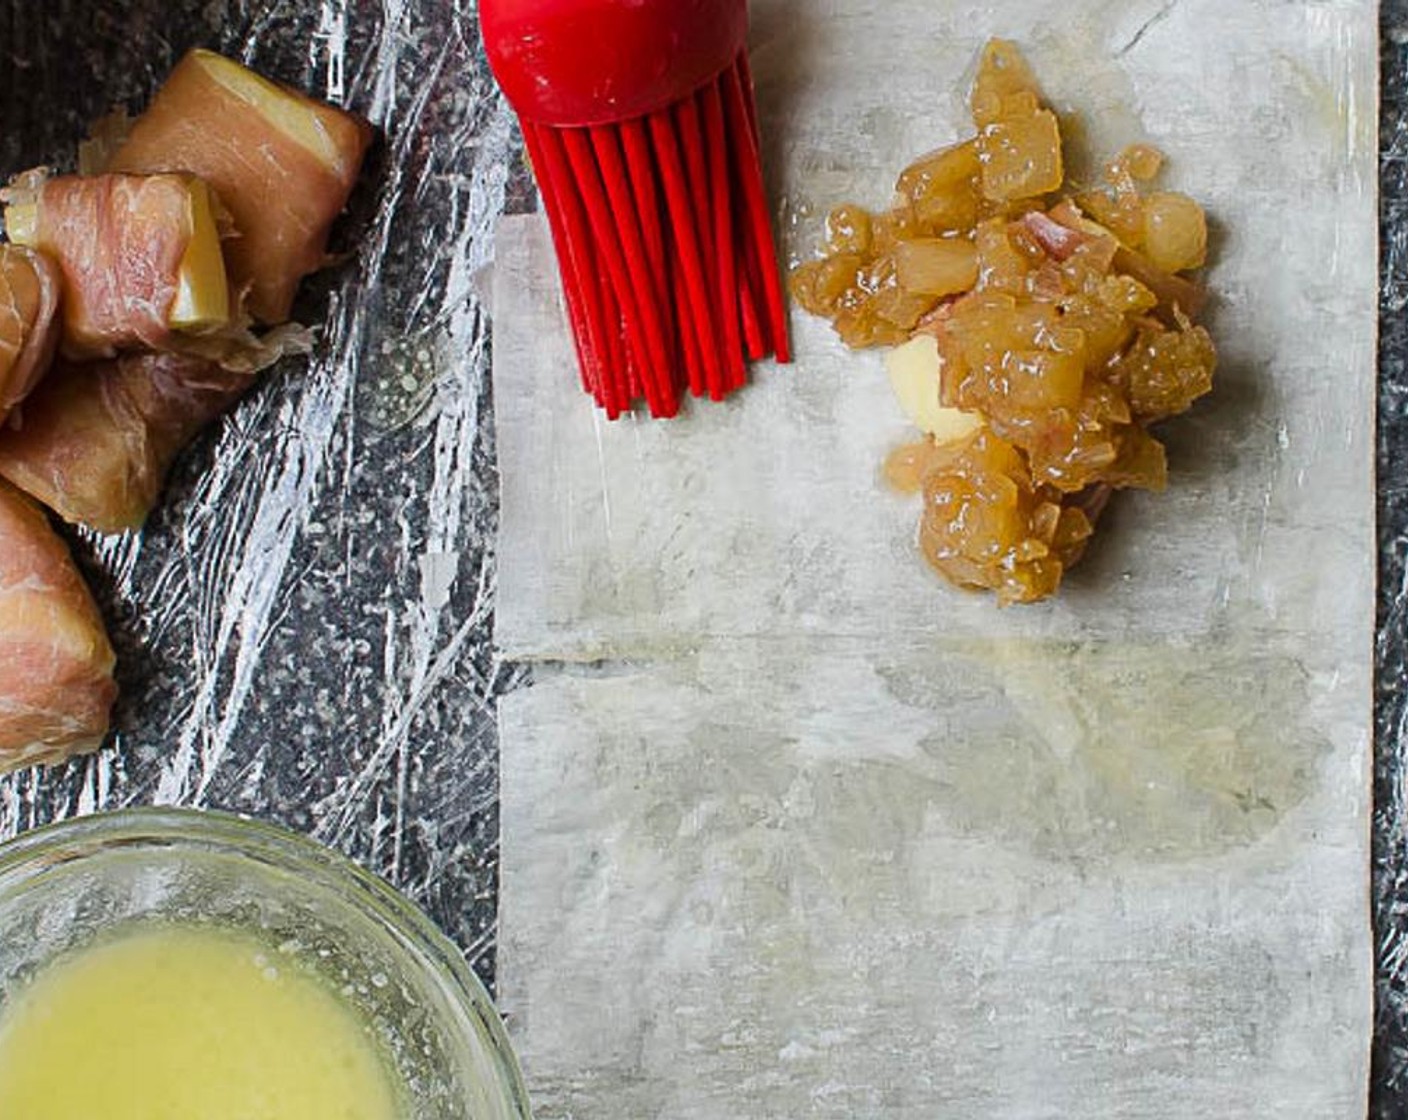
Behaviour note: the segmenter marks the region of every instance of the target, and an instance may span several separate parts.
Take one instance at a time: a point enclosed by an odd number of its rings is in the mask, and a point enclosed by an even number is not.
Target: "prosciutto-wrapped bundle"
[[[62,288],[62,277],[54,262],[42,254],[14,245],[0,244],[0,424],[4,421],[11,409],[28,395],[52,361],[58,332],[57,312]]]
[[[53,256],[62,271],[64,283],[62,352],[78,360],[110,357],[122,349],[168,346],[176,331],[205,332],[224,327],[230,320],[230,303],[213,202],[206,184],[188,174],[63,176],[8,190],[5,223],[10,240]]]
[[[140,527],[158,498],[170,463],[201,429],[231,406],[254,381],[254,373],[232,371],[204,358],[172,353],[140,353],[94,364],[76,365],[61,361],[0,433],[0,475],[67,519],[107,533]]]
[[[35,763],[59,761],[72,754],[96,749],[105,737],[117,689],[113,679],[114,656],[100,614],[66,546],[38,507],[10,486],[0,483],[0,772]]]
[[[232,217],[238,234],[224,248],[234,290],[247,294],[245,306],[256,321],[269,324],[287,321],[299,280],[325,264],[328,232],[351,194],[371,138],[370,126],[358,117],[270,81],[215,53],[196,49],[180,62],[109,163],[108,170],[130,172],[186,170],[209,182]]]

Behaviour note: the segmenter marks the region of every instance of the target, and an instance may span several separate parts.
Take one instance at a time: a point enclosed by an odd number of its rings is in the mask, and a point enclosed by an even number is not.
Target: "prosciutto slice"
[[[206,50],[190,52],[176,67],[110,162],[108,170],[131,172],[186,170],[209,182],[232,217],[238,236],[224,245],[233,290],[247,293],[245,307],[257,322],[276,323],[287,320],[300,278],[325,266],[328,232],[351,194],[371,138],[370,126],[360,118],[263,78],[232,61]]]
[[[52,360],[58,335],[58,311],[63,279],[56,264],[45,255],[14,245],[0,243],[0,423],[4,422],[11,409],[27,396],[47,370]]]
[[[96,749],[105,737],[117,689],[113,679],[114,656],[99,611],[63,540],[55,533],[44,514],[34,503],[5,483],[0,483],[0,772],[35,763],[59,761],[72,754]]]
[[[175,353],[140,353],[92,364],[60,363],[0,433],[0,475],[69,521],[111,533],[140,527],[157,500],[170,464],[197,433],[232,405],[256,379],[254,373],[230,371],[207,359]]]
[[[178,293],[181,267],[192,238],[190,176],[168,174],[151,176],[107,175],[89,177],[65,176],[45,180],[35,190],[32,229],[26,230],[23,240],[57,260],[64,280],[62,352],[78,360],[113,356],[119,349],[139,347],[160,348],[171,338],[170,315]],[[7,210],[7,222],[14,222],[15,207]]]

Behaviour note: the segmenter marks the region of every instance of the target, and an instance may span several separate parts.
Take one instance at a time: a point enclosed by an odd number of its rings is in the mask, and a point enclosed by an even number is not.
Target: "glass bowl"
[[[315,842],[275,826],[219,813],[171,809],[134,809],[83,817],[28,832],[0,847],[0,1009],[10,993],[61,954],[156,924],[210,927],[255,935],[295,966],[319,976],[363,1017],[407,1089],[408,1120],[526,1120],[531,1115],[516,1062],[492,1001],[453,945],[428,919],[378,878]]]

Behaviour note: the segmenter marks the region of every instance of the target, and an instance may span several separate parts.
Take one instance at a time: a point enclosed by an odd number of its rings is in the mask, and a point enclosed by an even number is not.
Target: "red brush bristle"
[[[713,399],[720,399],[725,392],[726,370],[732,360],[721,342],[724,336],[724,319],[730,305],[718,303],[719,284],[717,278],[719,267],[710,194],[711,181],[701,118],[701,98],[695,96],[678,103],[671,118],[665,119],[677,129],[688,179],[689,199],[701,250],[703,293],[704,306],[708,309],[707,330],[703,337],[709,339],[711,356],[705,390]]]
[[[688,388],[694,396],[704,395],[706,383],[717,379],[718,357],[711,341],[715,336],[707,276],[695,210],[689,191],[679,139],[670,113],[652,114],[648,119],[651,144],[660,174],[673,239],[674,265],[672,278],[677,300],[677,320],[692,342],[693,361],[686,364]]]
[[[755,113],[745,54],[736,66],[720,78],[728,119],[728,135],[736,163],[734,180],[743,193],[742,200],[747,226],[743,241],[754,262],[762,284],[762,297],[766,307],[769,343],[779,362],[786,363],[790,356],[787,336],[785,307],[778,268],[773,249],[771,226],[764,187]],[[766,258],[760,259],[759,254],[766,247]]]
[[[746,362],[775,352],[779,361],[788,361],[787,323],[764,189],[746,60],[741,55],[736,64],[677,104],[621,123],[574,128],[525,123],[524,132],[555,242],[584,387],[614,419],[642,397],[654,417],[674,416],[683,392],[719,400],[746,381]]]
[[[737,230],[741,228],[734,218],[738,200],[728,154],[728,139],[719,84],[715,83],[704,88],[699,94],[709,172],[709,189],[717,266],[717,301],[722,311],[723,345],[727,363],[724,389],[729,392],[745,383],[746,373],[740,320],[737,310],[739,282]],[[721,399],[721,394],[712,398]]]
[[[562,231],[562,205],[554,195],[554,179],[546,177],[539,183],[563,275],[571,274],[574,282],[564,283],[564,291],[584,390],[595,397],[599,404],[604,404],[600,385],[601,371],[592,337],[592,326],[583,304],[584,289],[577,281],[580,271],[571,257],[573,247]],[[543,167],[546,163],[546,156],[534,128],[524,127],[525,145],[534,166]]]
[[[670,344],[669,306],[660,299],[660,286],[652,270],[641,228],[653,216],[642,212],[636,195],[646,193],[635,189],[628,175],[622,149],[622,126],[588,129],[592,150],[596,155],[610,211],[588,207],[598,244],[619,245],[619,254],[608,251],[608,258],[625,262],[625,278],[613,276],[627,323],[629,349],[633,355],[650,411],[655,416],[672,416],[677,409],[672,376],[674,346]]]
[[[595,398],[613,420],[629,407],[629,396],[616,388],[620,359],[616,343],[620,336],[619,315],[615,310],[609,287],[598,284],[600,273],[580,192],[571,188],[572,172],[560,130],[524,123],[525,144],[535,168],[554,239],[564,284],[565,299],[572,324],[584,381]]]
[[[613,419],[630,409],[632,400],[640,395],[639,386],[634,380],[634,369],[625,338],[625,324],[613,290],[607,285],[603,285],[601,294],[606,312],[607,334],[607,379],[613,404],[609,418]]]

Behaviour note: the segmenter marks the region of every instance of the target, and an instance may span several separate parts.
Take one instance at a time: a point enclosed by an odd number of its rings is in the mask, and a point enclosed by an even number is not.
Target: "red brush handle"
[[[490,64],[509,101],[524,120],[557,127],[597,126],[643,116],[682,100],[734,64],[746,45],[747,0],[480,0],[480,22]]]

